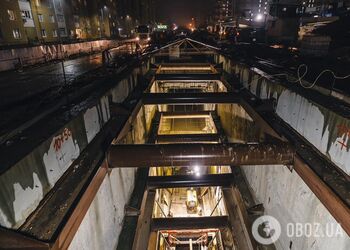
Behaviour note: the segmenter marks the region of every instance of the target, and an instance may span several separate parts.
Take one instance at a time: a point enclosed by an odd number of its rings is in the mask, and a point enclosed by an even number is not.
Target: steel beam
[[[220,80],[221,78],[221,74],[215,73],[191,73],[178,73],[180,74],[172,73],[159,73],[161,74],[156,74],[155,77],[156,80]]]
[[[293,163],[295,151],[290,144],[282,142],[277,142],[273,144],[269,143],[253,144],[214,144],[210,143],[204,144],[193,143],[183,144],[135,144],[129,145],[125,144],[111,145],[107,156],[110,167],[114,168],[119,167],[139,167],[162,166],[191,166],[195,165],[202,166],[229,165],[233,166],[250,165],[262,165],[279,164],[288,165]]]
[[[215,133],[213,134],[187,134],[161,135],[157,135],[156,139],[158,143],[180,143],[207,142],[218,142],[220,138],[219,134]]]
[[[174,117],[175,118],[179,117],[200,116],[210,116],[215,112],[213,111],[178,111],[172,111],[170,112],[160,112],[161,116],[166,118],[170,117]]]
[[[232,182],[233,182],[233,178],[232,174],[212,174],[208,175],[204,175],[198,176],[189,175],[167,176],[152,176],[148,177],[147,186],[149,188],[168,188],[189,187],[195,187],[218,186],[222,186],[227,187],[231,186]]]
[[[215,103],[235,103],[240,104],[240,97],[232,93],[223,92],[225,93],[145,93],[142,98],[143,104],[147,105],[154,104],[152,105],[161,104],[192,104]]]
[[[219,228],[225,228],[229,226],[229,220],[228,216],[214,216],[210,217],[193,217],[171,218],[153,218],[151,222],[151,231],[168,230],[173,230],[196,229]]]

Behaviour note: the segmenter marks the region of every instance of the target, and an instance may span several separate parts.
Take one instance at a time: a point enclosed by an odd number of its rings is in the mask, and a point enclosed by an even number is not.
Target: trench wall
[[[299,176],[296,172],[290,172],[286,166],[244,166],[242,168],[255,200],[257,204],[262,203],[265,209],[265,214],[273,216],[280,222],[282,229],[282,235],[275,244],[277,249],[317,249],[321,250],[336,249],[350,249],[350,238],[320,201]],[[268,99],[272,97],[277,100],[277,114],[294,129],[317,148],[323,154],[348,175],[350,171],[350,155],[348,146],[350,133],[349,132],[350,124],[348,119],[339,115],[323,106],[307,99],[301,95],[286,88],[266,78],[262,78],[254,71],[244,65],[239,65],[222,56],[218,56],[216,60],[223,63],[225,71],[230,74],[237,74],[244,86],[260,99]],[[302,236],[296,234],[296,223],[312,225],[313,232],[317,231],[315,235],[309,237],[305,236],[306,230]],[[236,108],[231,108],[232,116],[235,121],[233,125],[240,122],[247,123],[247,119],[238,119],[234,117],[242,117],[242,111]],[[333,230],[333,237],[319,237],[320,233],[325,235]],[[290,223],[294,225],[294,236],[290,235],[292,228]],[[224,121],[228,116],[224,114]],[[237,127],[243,127],[243,123]]]
[[[124,208],[131,197],[134,185],[136,169],[132,168],[123,168],[121,169],[112,169],[110,174],[106,175],[104,180],[97,193],[69,247],[70,250],[75,250],[116,249],[123,224],[124,214]],[[132,126],[133,128],[124,139],[122,143],[135,144],[142,144],[146,142],[151,129],[152,120],[156,109],[156,105],[148,105],[141,108]]]
[[[350,118],[342,116],[326,107],[314,102],[295,92],[269,79],[263,77],[257,72],[242,64],[235,64],[233,61],[222,56],[217,56],[216,60],[219,63],[223,62],[225,71],[231,74],[237,74],[244,86],[254,95],[261,99],[269,99],[274,98],[277,102],[276,112],[278,116],[288,124],[314,146],[326,157],[341,169],[345,174],[350,175]]]
[[[63,114],[58,114],[64,119],[68,117],[64,125],[59,127],[55,133],[13,165],[7,171],[0,175],[0,225],[9,228],[15,229],[21,226],[29,215],[37,208],[39,204],[64,174],[68,168],[72,167],[72,163],[95,137],[103,127],[110,120],[110,106],[116,103],[121,103],[134,88],[137,84],[138,75],[147,73],[149,66],[148,61],[142,67],[134,69],[130,75],[116,84],[116,86],[102,96],[98,98],[91,104],[87,107],[81,110],[80,104],[74,107]],[[144,136],[142,132],[136,131],[134,133],[141,133],[137,137]],[[25,140],[32,140],[37,139],[29,137]],[[39,124],[35,126],[47,126],[44,124]],[[134,141],[140,140],[136,138]]]

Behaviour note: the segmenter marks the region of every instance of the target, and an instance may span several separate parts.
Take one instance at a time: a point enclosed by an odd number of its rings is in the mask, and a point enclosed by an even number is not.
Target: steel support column
[[[271,144],[272,143],[251,144],[200,144],[196,143],[186,144],[145,144],[139,145],[135,144],[131,145],[121,144],[111,146],[107,156],[110,167],[138,167],[161,166],[191,166],[195,165],[202,166],[229,165],[237,166],[246,165],[264,165],[277,164],[288,165],[293,163],[295,151],[290,144],[282,142]]]
[[[145,93],[142,98],[143,104],[147,105],[154,104],[152,105],[163,104],[192,104],[215,103],[240,103],[240,97],[232,93],[228,93],[223,93]]]

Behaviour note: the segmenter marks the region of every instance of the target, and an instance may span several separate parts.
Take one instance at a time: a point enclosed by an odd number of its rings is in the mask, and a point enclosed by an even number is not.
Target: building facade
[[[97,39],[108,38],[117,38],[123,30],[129,35],[138,24],[151,24],[155,22],[155,0],[73,0],[69,1],[63,0],[0,0],[0,46],[15,45],[33,45]]]
[[[214,20],[217,22],[223,22],[228,19],[228,18],[233,16],[232,0],[217,0],[216,2],[214,16]]]
[[[269,8],[271,0],[216,0],[213,17],[214,22],[218,23],[227,21],[240,19],[244,19],[248,21],[254,21],[257,19],[263,19],[263,15],[268,15],[269,11]]]

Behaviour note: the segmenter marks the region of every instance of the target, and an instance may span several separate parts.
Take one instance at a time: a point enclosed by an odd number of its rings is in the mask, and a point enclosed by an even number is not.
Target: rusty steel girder
[[[171,104],[193,104],[214,103],[236,103],[236,104],[240,103],[240,97],[236,94],[224,92],[220,93],[211,93],[205,92],[207,93],[145,93],[142,98],[142,102],[144,105]]]
[[[275,143],[243,144],[236,144],[232,143],[224,144],[198,144],[194,143],[188,144],[138,144],[129,145],[123,144],[111,146],[107,156],[109,166],[113,168],[122,167],[140,167],[163,166],[211,166],[228,165],[232,166],[251,165],[270,165],[277,164],[286,165],[293,164],[295,151],[289,143],[283,142],[277,142]]]

